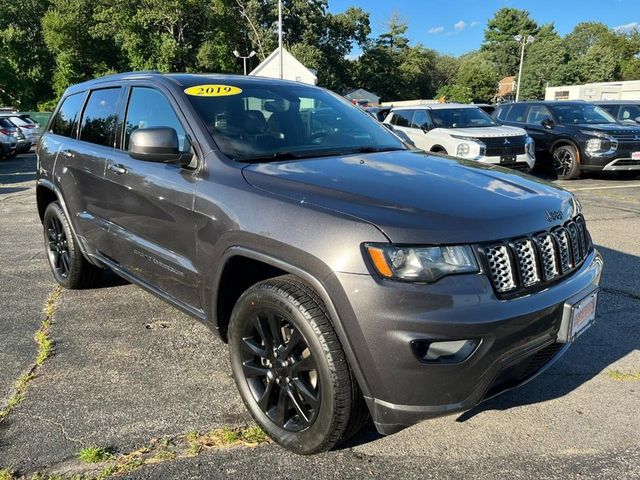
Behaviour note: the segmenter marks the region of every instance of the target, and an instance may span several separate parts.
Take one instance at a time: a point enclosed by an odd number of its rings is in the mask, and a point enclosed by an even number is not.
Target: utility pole
[[[521,83],[522,71],[523,67],[524,53],[526,44],[533,43],[534,37],[530,35],[526,37],[522,35],[517,35],[513,37],[517,42],[521,42],[522,45],[521,50],[521,54],[519,68],[518,78],[516,88],[516,95],[515,102],[519,101],[520,87]]]
[[[283,77],[283,40],[282,17],[282,0],[278,0],[278,32],[279,54],[279,76],[281,80]]]
[[[247,75],[247,59],[252,58],[256,53],[256,52],[252,50],[247,56],[243,56],[237,51],[239,50],[234,50],[233,53],[235,57],[243,59],[244,73],[244,75]]]

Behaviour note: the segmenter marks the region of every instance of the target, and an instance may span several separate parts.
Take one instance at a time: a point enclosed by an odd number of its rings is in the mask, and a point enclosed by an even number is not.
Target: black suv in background
[[[507,103],[498,106],[494,115],[502,124],[523,127],[534,140],[537,153],[552,154],[554,170],[559,179],[573,179],[578,177],[582,171],[590,170],[603,171],[640,171],[640,128],[621,124],[602,107],[581,101],[568,101],[558,102],[549,101],[545,102],[527,102]]]
[[[254,419],[275,441],[300,454],[324,451],[353,435],[371,415],[379,431],[388,435],[420,420],[471,408],[479,402],[533,378],[554,361],[594,320],[602,263],[586,227],[579,202],[570,193],[539,180],[498,167],[411,150],[369,114],[327,90],[294,82],[243,76],[137,73],[106,77],[68,88],[37,145],[37,201],[50,266],[55,279],[66,288],[88,287],[106,267],[199,320],[229,342],[231,368],[241,396]]]
[[[610,100],[606,101],[599,101],[593,102],[593,104],[600,106],[620,122],[626,124],[635,125],[640,124],[640,100]]]

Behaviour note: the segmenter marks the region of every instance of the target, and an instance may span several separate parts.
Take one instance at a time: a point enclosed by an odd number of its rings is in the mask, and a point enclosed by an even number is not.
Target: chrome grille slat
[[[560,263],[561,269],[563,274],[569,271],[573,266],[572,262],[572,258],[570,254],[569,244],[569,240],[567,232],[564,228],[560,227],[552,232],[558,243],[559,251]]]
[[[587,229],[583,217],[579,215],[562,226],[556,227],[552,231],[541,232],[526,237],[507,240],[499,243],[484,246],[482,250],[488,266],[488,272],[497,293],[513,295],[522,290],[526,290],[541,284],[552,281],[574,270],[587,256],[592,247]]]
[[[522,284],[526,287],[532,286],[540,281],[537,264],[536,253],[532,239],[524,239],[513,242],[513,247],[516,258],[517,258]]]
[[[514,277],[512,264],[508,249],[505,245],[494,245],[486,248],[485,253],[489,266],[492,277],[493,283],[497,291],[501,293],[507,292],[517,287]]]
[[[566,227],[566,229],[569,234],[571,245],[573,264],[575,266],[580,262],[581,258],[581,254],[578,236],[577,228],[574,222],[569,222]]]
[[[549,281],[556,277],[559,273],[559,267],[556,255],[556,246],[551,234],[546,233],[537,235],[534,238],[539,248],[541,254],[543,281]]]

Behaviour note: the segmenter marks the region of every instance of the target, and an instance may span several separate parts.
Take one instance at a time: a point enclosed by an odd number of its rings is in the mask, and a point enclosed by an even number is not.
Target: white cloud
[[[459,32],[465,29],[467,25],[463,20],[461,20],[454,24],[454,27],[455,31]]]
[[[470,25],[471,28],[478,26],[481,23],[478,21],[472,21]]]
[[[439,26],[437,27],[429,28],[428,33],[433,34],[438,34],[444,32],[444,28],[443,26]]]
[[[613,26],[613,30],[618,31],[616,32],[630,33],[636,30],[640,31],[640,23],[636,22],[632,22],[630,23],[621,25],[614,27]]]

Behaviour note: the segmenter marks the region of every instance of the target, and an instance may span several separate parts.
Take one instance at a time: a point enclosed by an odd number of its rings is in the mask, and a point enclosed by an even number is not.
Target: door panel
[[[542,123],[546,120],[553,120],[553,116],[547,107],[543,105],[533,105],[528,108],[526,126],[526,130],[535,142],[536,150],[541,151],[547,151],[551,146],[552,140],[554,136],[551,128],[543,126]]]
[[[132,159],[125,150],[114,149],[107,163],[105,173],[104,204],[109,206],[105,216],[109,222],[109,237],[102,251],[127,271],[173,298],[193,308],[200,308],[199,281],[195,265],[195,217],[193,206],[197,174],[178,165]],[[127,108],[128,112],[124,122],[122,144],[127,146],[130,135],[135,129],[161,126],[174,128],[178,134],[181,150],[186,151],[190,149],[187,134],[167,97],[157,89],[142,87],[131,87]]]
[[[109,230],[112,241],[108,255],[130,273],[192,307],[199,307],[198,281],[195,263],[195,215],[193,211],[193,201],[195,189],[195,178],[193,172],[185,170],[176,165],[140,161],[131,158],[126,152],[116,151],[109,161],[105,175],[108,193],[111,198],[107,215],[110,223]]]

